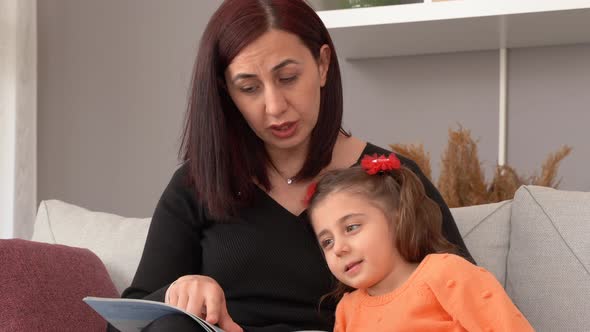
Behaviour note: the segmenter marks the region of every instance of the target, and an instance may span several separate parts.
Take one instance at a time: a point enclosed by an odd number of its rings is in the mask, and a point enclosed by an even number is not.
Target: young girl
[[[307,198],[308,210],[312,225],[330,270],[340,282],[332,295],[341,300],[337,306],[335,332],[356,331],[533,331],[532,327],[515,306],[492,274],[454,254],[454,246],[445,239],[441,232],[441,213],[437,204],[426,196],[421,182],[413,172],[403,167],[395,155],[384,156],[364,156],[360,166],[327,173],[317,184],[310,186]]]

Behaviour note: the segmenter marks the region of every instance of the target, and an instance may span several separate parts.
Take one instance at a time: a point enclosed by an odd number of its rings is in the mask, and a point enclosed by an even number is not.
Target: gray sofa
[[[515,303],[538,331],[590,331],[590,193],[564,191],[532,186],[522,186],[513,200],[470,207],[451,209],[467,245],[478,264],[490,270],[499,280]],[[130,283],[138,264],[149,225],[150,218],[140,219],[126,218],[107,213],[93,212],[80,207],[55,200],[41,201],[32,240],[90,249],[103,261],[116,288],[120,292]]]

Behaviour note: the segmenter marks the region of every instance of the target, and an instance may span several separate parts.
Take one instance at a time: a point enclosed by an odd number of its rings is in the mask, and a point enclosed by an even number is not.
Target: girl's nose
[[[342,241],[339,241],[335,243],[334,247],[334,251],[337,256],[341,256],[347,254],[349,251],[350,253],[350,248],[348,244],[346,242]]]

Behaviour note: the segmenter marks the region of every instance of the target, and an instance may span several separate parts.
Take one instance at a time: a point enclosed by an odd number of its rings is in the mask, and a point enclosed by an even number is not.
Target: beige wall
[[[39,5],[39,199],[57,198],[93,209],[140,217],[150,216],[160,194],[177,164],[177,154],[181,124],[185,109],[189,82],[197,44],[208,18],[221,1],[169,0],[42,0]]]
[[[165,2],[157,0],[43,0],[39,5],[39,199],[58,198],[93,209],[133,216],[149,216],[177,164],[177,151],[190,74],[197,43],[206,21],[220,1],[177,0]],[[480,154],[489,175],[497,157],[498,133],[498,53],[494,51],[418,56],[351,62],[341,61],[344,78],[345,100],[345,124],[354,134],[383,146],[389,143],[423,143],[433,159],[434,174],[438,175],[438,160],[446,142],[448,128],[460,123],[471,130],[480,141]],[[588,123],[590,50],[589,44],[563,47],[514,50],[509,54],[509,109],[510,115],[508,161],[523,171],[538,169],[547,152],[555,150],[561,142],[574,145],[574,154],[563,164],[564,189],[590,190],[590,174],[579,172],[588,162],[587,132],[582,123]],[[557,110],[566,112],[555,117]]]
[[[479,154],[488,179],[492,177],[498,154],[498,126],[499,56],[497,50],[433,55],[414,56],[343,62],[346,124],[354,133],[383,146],[392,143],[422,143],[431,154],[433,174],[437,179],[440,169],[440,157],[447,144],[447,128],[456,128],[459,123],[472,132],[472,137],[479,140]],[[508,149],[507,164],[512,166],[525,178],[540,173],[541,165],[549,154],[565,144],[572,146],[574,151],[561,163],[558,175],[562,178],[560,189],[590,191],[590,174],[584,170],[590,163],[590,135],[586,125],[590,122],[590,44],[514,49],[508,52]]]
[[[472,131],[472,136],[480,141],[478,146],[481,159],[489,161],[483,165],[490,174],[497,159],[498,136],[498,63],[497,51],[414,56],[343,62],[345,106],[345,125],[354,132],[372,142],[385,147],[393,143],[423,144],[426,151],[430,153],[434,179],[438,178],[440,157],[446,146],[449,128],[459,129],[459,124]]]
[[[559,172],[563,180],[559,188],[584,191],[590,191],[590,174],[587,170],[590,165],[590,131],[587,126],[590,122],[590,44],[569,46],[519,49],[511,51],[510,56],[509,96],[508,161],[518,169],[540,171],[542,163],[549,152],[554,152],[565,143],[573,147],[573,151],[564,161]]]

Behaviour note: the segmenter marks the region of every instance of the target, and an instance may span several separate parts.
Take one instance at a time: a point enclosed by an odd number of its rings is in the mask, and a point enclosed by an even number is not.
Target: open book
[[[192,318],[199,323],[205,332],[225,332],[224,330],[207,322],[203,319],[179,308],[161,302],[139,299],[117,298],[86,297],[82,300],[91,307],[113,326],[122,332],[138,332],[155,320],[164,316],[171,314],[185,314]],[[310,330],[302,331],[295,331],[296,332],[328,332],[326,331]]]
[[[186,314],[200,324],[205,332],[224,332],[222,329],[207,322],[201,318],[181,309],[161,302],[138,299],[116,298],[85,297],[83,300],[113,326],[122,332],[137,332],[158,318],[171,314]]]

